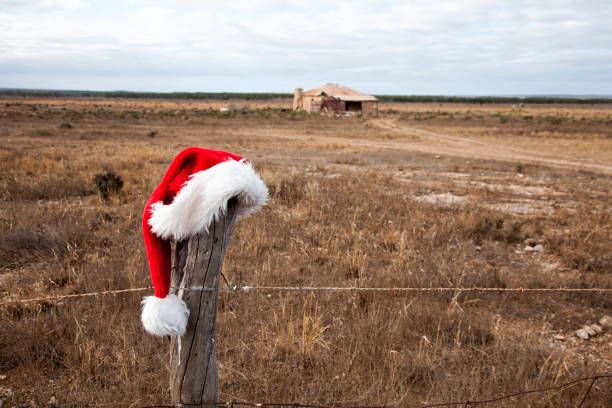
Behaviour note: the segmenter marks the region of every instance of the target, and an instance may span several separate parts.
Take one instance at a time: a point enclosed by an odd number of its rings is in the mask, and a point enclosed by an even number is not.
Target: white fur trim
[[[141,317],[142,324],[147,332],[156,336],[177,335],[182,336],[185,332],[189,314],[189,310],[183,300],[172,294],[170,294],[164,298],[160,298],[155,296],[148,296],[143,298],[142,303],[143,307]]]
[[[237,213],[238,217],[250,214],[264,205],[268,198],[268,191],[267,187],[248,162],[230,160],[218,164],[206,170],[194,173],[177,194],[171,204],[166,205],[161,202],[152,204],[151,216],[148,222],[153,233],[164,239],[171,239],[180,240],[206,230],[216,218],[227,210],[227,202],[235,196],[238,200],[238,206]]]

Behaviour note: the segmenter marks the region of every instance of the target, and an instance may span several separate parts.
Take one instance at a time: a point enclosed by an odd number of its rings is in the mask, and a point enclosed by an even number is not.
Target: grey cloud
[[[0,11],[0,87],[44,84],[46,79],[70,88],[108,86],[113,88],[163,90],[212,90],[224,85],[229,90],[260,91],[289,91],[296,85],[335,81],[376,93],[506,94],[511,93],[612,93],[611,69],[612,63],[612,7],[604,1],[525,2],[490,2],[473,0],[465,2],[311,2],[254,2],[245,7],[232,3],[186,1],[177,3],[134,1],[126,4],[92,3],[87,5],[76,0],[62,0],[53,2],[11,1],[12,6]]]

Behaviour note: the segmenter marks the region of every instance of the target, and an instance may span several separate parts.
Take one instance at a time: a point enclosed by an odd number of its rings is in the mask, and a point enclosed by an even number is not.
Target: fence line
[[[557,391],[562,392],[583,382],[590,381],[589,385],[576,408],[582,408],[586,400],[591,392],[596,381],[600,379],[608,379],[612,378],[612,373],[608,373],[586,377],[567,382],[556,386],[551,386],[543,388],[533,389],[483,399],[447,402],[443,402],[421,405],[417,408],[434,408],[460,406],[467,407],[492,403],[532,394],[543,393],[551,391]],[[292,407],[295,408],[399,408],[398,406],[390,405],[361,405],[351,406],[331,404],[326,405],[297,402],[262,402],[258,403],[254,402],[236,400],[238,401],[221,401],[201,403],[184,403],[176,405],[156,405],[140,406],[137,408],[177,408],[194,405],[204,407],[232,408],[238,406],[242,406],[258,408]],[[117,404],[118,405],[128,405],[127,403]]]
[[[83,293],[73,294],[57,295],[53,296],[32,298],[24,299],[10,299],[0,302],[0,306],[5,306],[13,304],[21,304],[41,302],[50,301],[59,301],[59,300],[100,296],[114,294],[120,294],[132,292],[137,292],[152,289],[152,287],[144,287],[140,288],[135,288],[111,290]]]
[[[190,288],[171,288],[176,290],[193,291],[245,292],[254,292],[258,291],[265,292],[275,291],[296,292],[300,291],[315,292],[403,292],[407,293],[414,292],[446,293],[469,292],[522,293],[612,293],[612,288],[505,288],[483,287],[345,287],[289,286],[251,286],[238,284],[223,288],[194,287]],[[10,299],[0,302],[0,307],[15,304],[21,304],[90,297],[120,294],[150,290],[151,286],[146,287],[110,290],[73,294],[58,295],[24,299]]]
[[[592,293],[596,292],[605,293],[612,292],[612,288],[497,288],[475,287],[333,287],[299,286],[258,286],[232,285],[225,288],[194,287],[190,288],[172,288],[182,290],[199,291],[240,292],[249,293],[259,291],[267,292],[272,291],[286,291],[290,292],[303,291],[311,292],[315,291],[344,292],[391,292],[442,293],[451,292],[455,293],[466,292],[523,293]],[[428,408],[462,406],[467,407],[491,403],[531,394],[552,391],[563,391],[585,381],[591,381],[577,408],[582,408],[597,380],[612,378],[612,373],[582,378],[559,385],[513,393],[485,399],[435,403],[418,406],[421,408]],[[295,402],[262,402],[258,403],[246,401],[219,401],[215,402],[203,403],[199,406],[206,407],[216,406],[220,408],[232,408],[236,406],[242,406],[258,408],[270,407],[317,408],[399,408],[391,405],[382,405],[374,406],[370,405],[354,406],[334,405],[325,405]],[[0,302],[0,307],[9,305],[61,300],[138,292],[153,289],[148,286],[146,287],[122,289],[24,299],[11,299]],[[185,406],[192,406],[197,404],[184,403],[177,405],[156,405],[142,406],[138,408],[177,408]],[[133,404],[121,403],[110,404],[110,406],[126,405],[133,406]]]

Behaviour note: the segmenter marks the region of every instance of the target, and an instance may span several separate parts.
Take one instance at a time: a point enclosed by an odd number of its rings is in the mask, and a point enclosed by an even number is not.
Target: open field
[[[378,117],[328,117],[288,111],[290,100],[233,101],[234,110],[218,112],[227,102],[141,99],[71,99],[0,97],[0,292],[3,300],[146,286],[150,285],[140,230],[142,206],[176,153],[189,144],[232,151],[251,159],[272,191],[268,207],[237,225],[223,271],[231,282],[252,285],[464,287],[612,287],[612,105],[528,105],[520,109],[501,104],[382,103]],[[218,328],[221,399],[414,406],[429,402],[473,399],[558,384],[588,375],[612,371],[612,326],[586,342],[573,336],[574,330],[612,314],[612,298],[603,294],[518,294],[250,293],[221,295]],[[168,403],[167,370],[169,340],[146,336],[139,323],[141,293],[0,307],[0,398],[9,406],[48,406],[52,397],[59,406],[139,406]],[[579,403],[588,382],[559,392],[531,395],[496,406],[559,407]],[[123,191],[105,200],[99,197],[92,182],[94,175],[111,169],[125,180]],[[612,399],[611,381],[602,380],[595,385],[584,406],[607,407]],[[543,251],[526,250],[526,239],[542,245]]]

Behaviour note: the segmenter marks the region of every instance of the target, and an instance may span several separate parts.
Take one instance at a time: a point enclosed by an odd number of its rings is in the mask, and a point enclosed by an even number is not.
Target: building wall
[[[332,98],[327,98],[319,96],[301,96],[301,109],[307,112],[316,113],[321,112],[324,106],[328,112],[347,112],[347,102],[340,100],[335,100]],[[361,104],[361,111],[364,113],[378,113],[378,101],[363,101],[357,103]],[[352,103],[353,110],[356,103]]]
[[[303,105],[303,110],[307,112],[319,112],[321,111],[322,97],[304,96],[302,97]]]
[[[328,112],[343,112],[346,110],[345,103],[344,101],[332,98],[325,98],[322,102],[322,109],[327,111]]]
[[[362,104],[362,112],[365,113],[378,113],[378,101],[363,101]]]
[[[303,109],[303,92],[302,88],[296,88],[294,92],[293,105],[293,110],[299,110]]]

